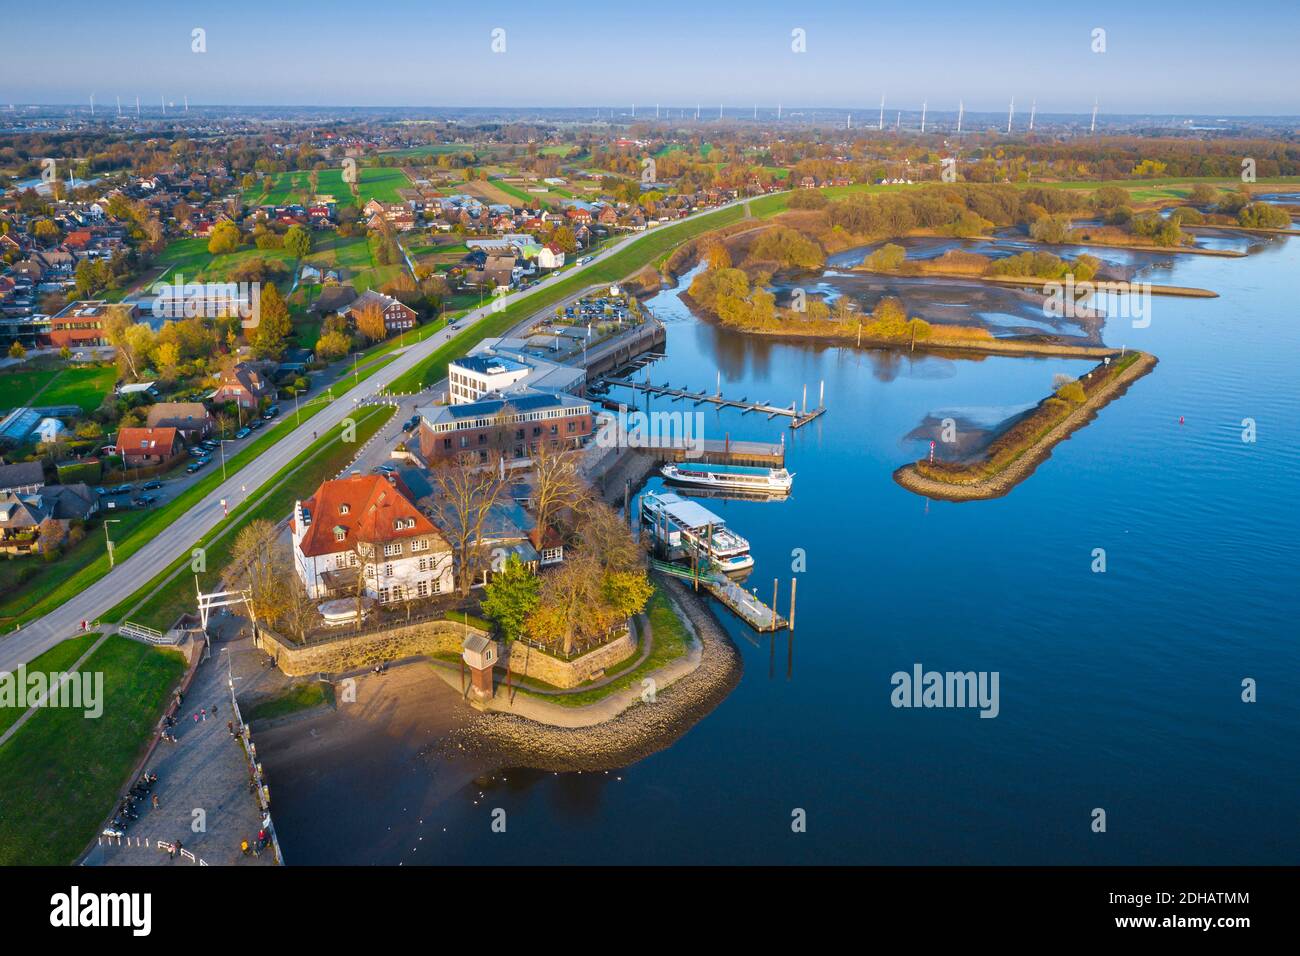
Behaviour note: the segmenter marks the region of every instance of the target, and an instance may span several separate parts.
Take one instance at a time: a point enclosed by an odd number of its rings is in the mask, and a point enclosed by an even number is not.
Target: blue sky
[[[874,108],[883,92],[892,106],[950,109],[962,98],[968,110],[1004,110],[1011,96],[1026,107],[1035,96],[1041,112],[1087,112],[1096,96],[1107,113],[1300,114],[1300,4],[1273,0],[1235,7],[1195,0],[1178,4],[1013,2],[986,4],[937,0],[912,2],[740,3],[735,0],[562,3],[444,0],[229,0],[167,5],[139,0],[63,0],[55,5],[8,4],[0,48],[0,102],[84,103],[93,91],[99,102],[190,98],[191,103],[392,106],[639,106],[704,104],[705,110],[758,104]],[[206,29],[207,53],[191,52],[191,30]],[[805,30],[807,52],[791,52],[791,30]],[[1106,53],[1092,53],[1092,30],[1106,29]],[[491,52],[493,29],[505,29],[505,53]]]

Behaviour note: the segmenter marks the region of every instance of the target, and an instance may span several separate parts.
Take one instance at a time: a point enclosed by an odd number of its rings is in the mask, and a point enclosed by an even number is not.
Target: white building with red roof
[[[444,537],[411,501],[398,481],[374,475],[356,475],[324,482],[309,500],[296,502],[290,526],[296,572],[312,600],[356,596],[357,574],[365,575],[365,595],[381,604],[426,598],[451,591],[453,585],[452,552]]]

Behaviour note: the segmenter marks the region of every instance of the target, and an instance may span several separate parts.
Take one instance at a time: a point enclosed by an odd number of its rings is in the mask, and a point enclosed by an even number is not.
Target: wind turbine
[[[956,131],[958,135],[960,134],[964,110],[964,103],[959,99],[959,108]]]
[[[1009,108],[1007,131],[1008,136],[1011,132],[1012,126],[1012,121],[1014,113],[1014,97],[1012,97]]]
[[[1028,128],[1029,132],[1033,132],[1036,110],[1036,98],[1034,98],[1031,104],[1031,111]]]
[[[782,108],[781,103],[778,103],[777,116],[778,122],[781,118]]]
[[[122,113],[120,99],[120,95],[116,95],[117,114],[120,119]]]
[[[1097,100],[1095,98],[1090,129],[1090,135],[1095,133],[1096,117],[1097,116],[1098,104]]]
[[[137,94],[135,98],[135,103],[137,115],[138,120],[140,117],[140,102],[139,97]]]
[[[851,122],[852,122],[851,113],[847,114],[846,121],[846,129],[850,130],[852,129]]]
[[[90,96],[90,114],[93,118],[94,114],[95,105],[94,102],[94,93],[92,92]]]
[[[927,102],[923,101],[922,115],[921,120],[920,132],[923,136],[925,130]]]
[[[186,93],[183,98],[184,102],[184,112],[188,113],[188,99]]]
[[[883,117],[885,105],[885,96],[882,94],[878,127],[878,130],[883,130]]]
[[[723,117],[723,106],[720,102],[719,113],[719,119],[721,120]]]
[[[162,113],[164,117],[166,114],[166,104],[165,95],[160,94],[160,99],[162,106]]]

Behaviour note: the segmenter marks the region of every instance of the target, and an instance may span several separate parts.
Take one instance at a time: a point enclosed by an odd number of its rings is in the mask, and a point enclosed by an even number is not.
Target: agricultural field
[[[242,248],[236,252],[214,256],[207,251],[207,239],[196,238],[173,241],[158,259],[187,278],[202,281],[227,281],[235,268],[251,259],[261,258],[283,263],[287,269],[285,282],[281,283],[286,289],[292,286],[292,277],[298,264],[288,252],[282,249],[261,250],[254,247]],[[315,235],[313,250],[301,263],[326,268],[339,268],[343,270],[342,280],[352,284],[360,291],[386,284],[403,271],[403,264],[380,265],[375,258],[373,246],[365,236],[341,237],[335,234]]]
[[[530,194],[519,188],[505,184],[498,180],[483,180],[479,179],[463,183],[460,187],[463,192],[477,197],[487,203],[491,204],[518,205],[521,201],[526,202],[542,194]]]
[[[359,204],[363,206],[373,198],[386,203],[394,203],[402,200],[397,190],[412,188],[412,184],[402,170],[396,167],[358,167],[358,180]]]
[[[434,144],[397,150],[386,150],[381,154],[406,159],[417,160],[423,158],[428,158],[446,154],[471,151],[473,148],[470,144],[452,143],[450,144]]]
[[[289,171],[273,175],[273,188],[268,192],[263,192],[260,180],[257,185],[243,191],[242,198],[248,205],[284,205],[296,203],[305,206],[310,205],[316,195],[332,196],[339,205],[350,205],[354,200],[350,186],[343,181],[342,165],[317,171],[318,192],[313,194],[310,182],[310,171]]]

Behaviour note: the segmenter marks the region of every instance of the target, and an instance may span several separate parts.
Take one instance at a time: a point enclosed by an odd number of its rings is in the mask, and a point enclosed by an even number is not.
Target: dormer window
[[[345,515],[350,512],[350,507],[347,503],[343,503],[339,505],[339,513]]]
[[[336,526],[334,529],[334,536],[336,541],[341,542],[345,540],[347,534],[346,529],[340,526]]]

